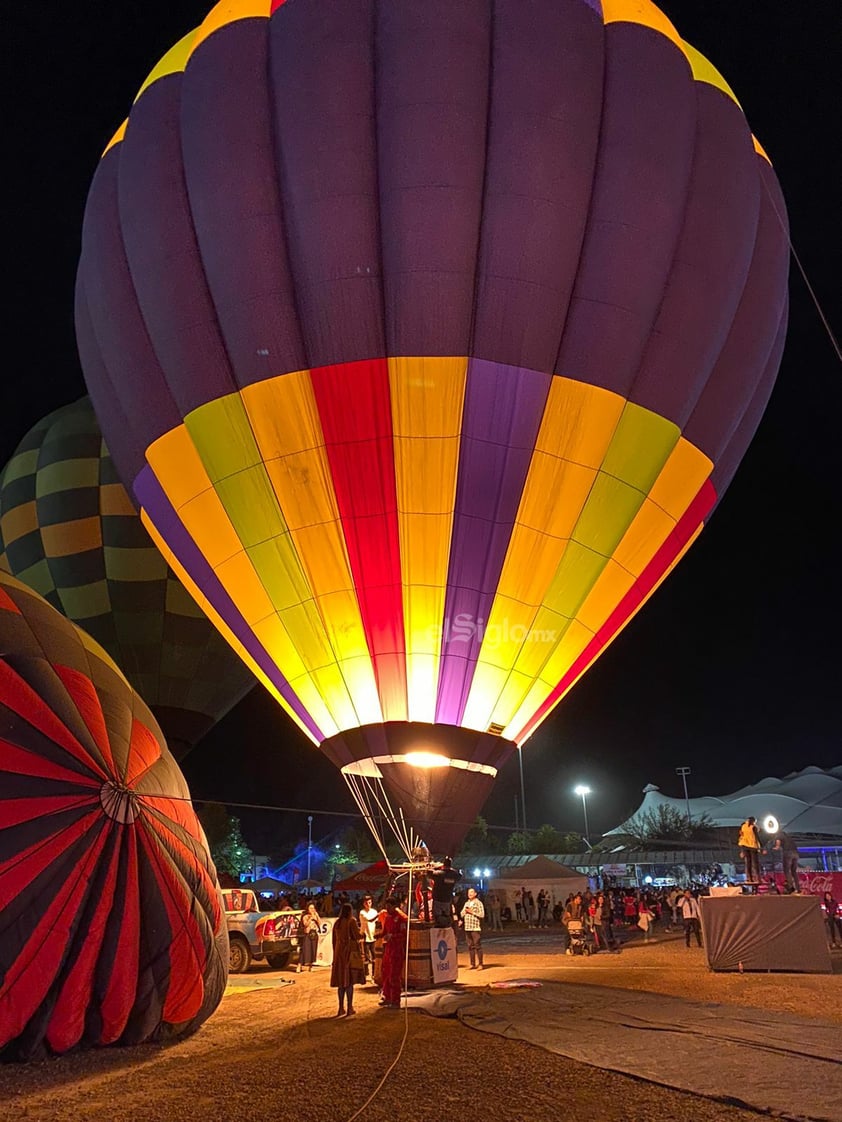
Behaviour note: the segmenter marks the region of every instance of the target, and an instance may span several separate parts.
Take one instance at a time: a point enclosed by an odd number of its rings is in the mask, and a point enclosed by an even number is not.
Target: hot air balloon
[[[215,870],[185,782],[149,710],[103,649],[24,584],[0,571],[0,1056],[28,1060],[74,1048],[165,1039],[192,1031],[207,1019],[221,1000],[227,977],[227,931]]]
[[[51,412],[24,437],[0,476],[0,568],[19,578],[104,646],[151,708],[176,759],[180,759],[255,685],[253,676],[204,615],[170,569],[147,534],[114,468],[88,397]]]
[[[788,255],[784,203],[773,171],[728,84],[648,0],[294,0],[234,0],[217,6],[155,66],[98,165],[86,205],[76,299],[77,334],[86,380],[107,440],[154,539],[220,629],[302,729],[359,787],[380,783],[390,805],[434,851],[454,851],[511,751],[526,740],[667,575],[704,526],[754,433],[776,377],[786,328]]]

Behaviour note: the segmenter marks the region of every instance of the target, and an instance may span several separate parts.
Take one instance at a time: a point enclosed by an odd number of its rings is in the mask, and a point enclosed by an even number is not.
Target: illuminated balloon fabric
[[[462,760],[465,822],[514,743],[522,743],[649,596],[699,532],[752,437],[778,368],[787,319],[785,207],[773,172],[726,83],[651,4],[628,0],[298,1],[289,4],[242,2],[221,4],[156,66],[99,164],[86,207],[77,290],[77,334],[87,382],[108,442],[156,537],[233,643],[303,729],[342,767],[446,741],[448,757]],[[432,820],[428,789],[419,793],[419,813],[434,847]]]
[[[108,651],[153,711],[164,732],[171,752],[179,759],[254,686],[254,678],[178,581],[149,537],[117,476],[88,397],[52,412],[25,436],[0,476],[0,567],[18,577],[91,635]]]
[[[129,1044],[187,1033],[205,1021],[219,1003],[227,978],[227,936],[216,874],[184,780],[149,710],[101,648],[26,586],[0,572],[0,1055],[23,1060],[81,1045]]]

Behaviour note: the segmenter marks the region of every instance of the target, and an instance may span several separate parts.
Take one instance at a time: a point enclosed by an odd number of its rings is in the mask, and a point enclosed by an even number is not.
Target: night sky
[[[839,728],[839,427],[842,369],[816,307],[793,261],[789,336],[777,385],[754,442],[712,521],[675,572],[526,745],[524,752],[527,824],[582,829],[582,805],[571,789],[579,781],[593,788],[587,808],[592,835],[613,827],[637,806],[647,781],[676,796],[683,793],[675,767],[690,766],[690,795],[720,794],[810,765],[828,767],[842,762]],[[73,288],[85,196],[99,157],[151,67],[174,42],[199,22],[209,5],[196,0],[86,0],[83,5],[18,4],[6,20],[11,98],[7,103],[6,214],[8,317],[0,460],[4,464],[25,432],[45,414],[85,393],[73,333]],[[732,86],[758,139],[770,156],[787,199],[793,244],[823,312],[839,337],[839,236],[838,115],[840,100],[835,0],[736,2],[732,0],[663,0],[661,6],[686,40],[711,59]],[[227,802],[243,821],[247,841],[260,852],[279,838],[307,837],[306,815],[246,811],[234,803],[303,808],[314,813],[314,839],[347,820],[329,814],[355,810],[343,781],[258,686],[184,762],[193,796]],[[520,781],[515,759],[500,776],[484,813],[491,824],[512,827]]]

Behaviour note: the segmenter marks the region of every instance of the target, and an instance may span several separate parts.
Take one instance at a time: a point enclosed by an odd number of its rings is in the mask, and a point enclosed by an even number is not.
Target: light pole
[[[527,828],[526,821],[525,789],[524,784],[523,760],[522,753],[522,746],[518,744],[518,751],[520,775],[522,814],[521,830],[525,834]]]
[[[584,821],[584,839],[588,847],[591,848],[589,840],[589,834],[586,799],[587,795],[591,793],[591,788],[581,784],[574,787],[574,793],[582,798]]]
[[[675,769],[676,773],[681,776],[683,783],[686,808],[687,813],[688,825],[689,826],[691,822],[691,817],[687,783],[687,775],[691,774],[691,769],[688,767],[679,767]]]
[[[312,827],[313,817],[308,815],[308,838],[307,861],[307,880],[310,881],[311,877],[311,859],[312,837]]]

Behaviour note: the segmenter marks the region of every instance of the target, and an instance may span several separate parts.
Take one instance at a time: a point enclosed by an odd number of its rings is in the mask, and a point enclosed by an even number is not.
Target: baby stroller
[[[590,955],[592,949],[589,934],[582,922],[577,920],[569,920],[567,926],[569,941],[566,953],[573,955]]]

